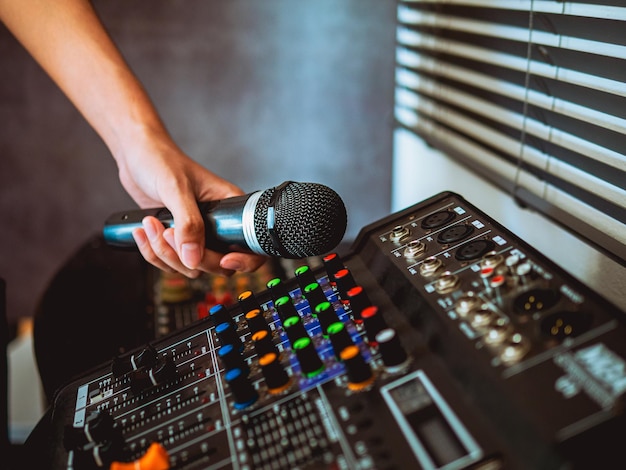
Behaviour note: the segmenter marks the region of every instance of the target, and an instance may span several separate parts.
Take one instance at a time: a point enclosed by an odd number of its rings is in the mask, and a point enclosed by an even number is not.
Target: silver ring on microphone
[[[243,208],[242,215],[242,230],[245,241],[251,251],[258,254],[266,255],[265,251],[263,251],[256,235],[254,217],[257,204],[263,192],[261,191],[257,191],[248,198]]]

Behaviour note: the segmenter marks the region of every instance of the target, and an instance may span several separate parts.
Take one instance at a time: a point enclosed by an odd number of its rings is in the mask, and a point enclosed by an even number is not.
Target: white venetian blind
[[[396,119],[398,124],[416,133],[431,145],[458,159],[507,190],[519,201],[540,211],[579,234],[624,264],[626,256],[626,7],[623,1],[440,0],[399,1],[397,30]]]

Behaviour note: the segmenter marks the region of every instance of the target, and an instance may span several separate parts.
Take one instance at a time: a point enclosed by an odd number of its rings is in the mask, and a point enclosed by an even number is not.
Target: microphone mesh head
[[[255,233],[262,250],[269,255],[295,259],[322,255],[334,249],[343,238],[347,224],[347,215],[344,203],[336,192],[324,185],[313,183],[288,182],[285,187],[268,189],[261,194],[254,212]],[[280,248],[275,246],[269,233],[267,215],[274,191],[280,191],[275,197],[275,234],[285,250],[281,253]]]

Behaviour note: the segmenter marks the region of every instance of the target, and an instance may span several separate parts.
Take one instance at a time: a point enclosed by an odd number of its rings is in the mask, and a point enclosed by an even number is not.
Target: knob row
[[[307,266],[301,266],[295,272],[302,298],[310,306],[311,320],[305,323],[304,314],[296,308],[296,303],[301,301],[296,292],[293,296],[283,281],[277,278],[266,283],[273,301],[272,313],[276,313],[283,331],[299,366],[299,372],[303,378],[308,379],[318,376],[326,369],[326,365],[316,349],[313,332],[319,326],[322,338],[330,342],[334,356],[345,366],[347,385],[351,390],[359,390],[369,387],[374,380],[374,373],[351,336],[345,322],[341,320],[336,309],[339,304],[330,301],[323,289],[330,289],[340,292],[340,301],[347,306],[355,325],[362,325],[369,345],[379,347],[385,368],[390,370],[404,366],[408,358],[395,331],[388,327],[379,309],[373,306],[364,289],[356,283],[350,272],[335,253],[323,258],[331,288],[317,280],[312,270]],[[221,347],[218,354],[226,371],[225,378],[231,390],[236,408],[246,408],[257,401],[258,393],[249,377],[250,369],[243,356],[244,347],[241,337],[237,334],[238,326],[230,312],[224,306],[215,306],[210,312]],[[273,341],[273,331],[269,326],[264,314],[264,309],[250,290],[239,295],[238,299],[250,336],[268,392],[272,394],[283,392],[291,387],[292,379],[281,363],[281,355]]]

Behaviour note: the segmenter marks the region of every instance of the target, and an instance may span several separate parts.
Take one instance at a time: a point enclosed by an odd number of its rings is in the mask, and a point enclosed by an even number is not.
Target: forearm
[[[88,0],[0,0],[0,18],[79,110],[105,142],[116,159],[123,158],[123,150],[129,141],[143,142],[147,136],[170,140],[149,98],[138,80],[131,72],[120,53],[105,30]]]
[[[197,164],[173,142],[141,84],[128,67],[117,48],[108,35],[88,0],[0,0],[0,18],[67,96],[106,143],[118,164],[120,180],[128,193],[141,207],[158,207],[164,205],[170,209],[176,221],[176,229],[166,229],[153,217],[144,222],[146,230],[136,229],[137,244],[145,258],[159,268],[175,270],[195,277],[199,270],[228,273],[233,269],[252,271],[262,264],[262,257],[240,253],[230,253],[225,256],[204,249],[204,225],[196,200],[220,199],[242,193],[240,189]]]

